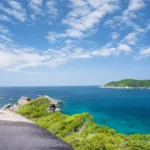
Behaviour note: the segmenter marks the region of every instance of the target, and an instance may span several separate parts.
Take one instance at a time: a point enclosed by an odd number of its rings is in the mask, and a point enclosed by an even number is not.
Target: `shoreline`
[[[88,113],[84,113],[71,115],[67,115],[60,112],[51,111],[47,111],[49,106],[50,106],[52,101],[49,100],[50,97],[44,96],[44,97],[39,95],[39,98],[33,99],[35,100],[30,100],[26,97],[20,98],[22,99],[18,101],[20,105],[19,108],[16,112],[18,114],[27,118],[32,121],[39,126],[46,129],[55,135],[71,145],[76,150],[84,150],[89,149],[94,150],[96,149],[104,146],[105,149],[126,149],[131,147],[138,146],[143,149],[149,145],[150,139],[150,135],[148,134],[133,134],[129,135],[125,134],[122,134],[111,128],[107,126],[103,126],[95,123],[93,116],[92,116]],[[141,144],[139,145],[135,144],[135,142]],[[126,143],[128,144],[123,144]]]
[[[150,87],[132,87],[126,86],[127,87],[122,87],[108,86],[100,86],[100,88],[107,89],[150,89]]]
[[[23,105],[28,103],[29,102],[33,100],[29,97],[22,96],[22,98],[21,96],[17,103],[11,104],[13,103],[9,103],[0,108],[0,110],[6,110],[12,112],[16,112],[20,109],[18,108]],[[47,111],[54,112],[59,112],[61,111],[59,107],[59,104],[63,102],[61,100],[57,100],[46,95],[37,95],[35,98],[35,100],[42,99],[48,99],[51,105],[48,107],[47,106]]]

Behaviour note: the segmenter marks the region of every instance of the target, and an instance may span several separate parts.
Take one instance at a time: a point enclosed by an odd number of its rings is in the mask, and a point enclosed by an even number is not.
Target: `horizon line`
[[[99,85],[24,85],[26,86],[22,85],[15,85],[17,86],[13,85],[9,86],[10,85],[6,86],[1,85],[3,86],[1,86],[0,84],[0,87],[62,87],[75,86],[73,87],[78,86],[101,86]]]

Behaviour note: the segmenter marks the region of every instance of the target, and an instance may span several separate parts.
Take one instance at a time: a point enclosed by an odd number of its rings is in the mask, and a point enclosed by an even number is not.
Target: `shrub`
[[[125,135],[117,133],[116,132],[116,131],[105,126],[100,126],[94,123],[93,118],[90,114],[86,113],[73,115],[71,116],[65,115],[59,112],[48,112],[46,108],[50,105],[50,101],[47,99],[37,99],[39,100],[34,100],[20,107],[18,113],[33,121],[40,126],[50,131],[54,134],[72,145],[75,150],[150,150],[150,135],[142,135],[138,134],[132,135]]]

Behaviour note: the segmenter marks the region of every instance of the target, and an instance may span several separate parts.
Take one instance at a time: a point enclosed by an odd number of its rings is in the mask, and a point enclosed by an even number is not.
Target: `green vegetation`
[[[50,104],[48,100],[46,99],[40,99],[38,100],[34,100],[20,107],[18,113],[33,121],[40,126],[48,130],[65,141],[71,144],[75,150],[150,150],[150,135],[142,135],[138,134],[134,135],[125,135],[117,133],[116,132],[116,131],[105,126],[100,126],[95,124],[93,120],[93,117],[89,114],[88,113],[78,114],[71,116],[65,115],[59,112],[55,112],[55,113],[47,111],[47,108]]]
[[[127,79],[123,80],[114,82],[110,82],[103,86],[107,86],[122,87],[127,87],[125,86],[131,87],[135,87],[136,88],[141,87],[146,88],[150,88],[150,80],[136,80],[130,79]]]

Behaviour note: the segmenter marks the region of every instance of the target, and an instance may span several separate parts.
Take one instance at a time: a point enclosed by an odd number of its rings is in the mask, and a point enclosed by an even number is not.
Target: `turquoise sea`
[[[71,115],[77,113],[88,112],[93,115],[96,123],[102,125],[106,125],[114,129],[118,132],[127,134],[140,133],[145,134],[150,134],[150,89],[102,89],[97,86],[75,86],[66,87],[60,86],[62,87],[0,87],[0,108],[5,104],[10,103],[15,103],[22,96],[26,96],[34,98],[38,95],[48,95],[51,97],[62,100],[64,102],[60,106],[63,113]]]

